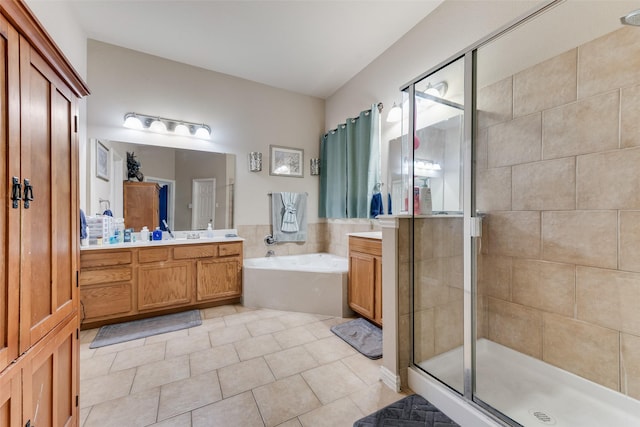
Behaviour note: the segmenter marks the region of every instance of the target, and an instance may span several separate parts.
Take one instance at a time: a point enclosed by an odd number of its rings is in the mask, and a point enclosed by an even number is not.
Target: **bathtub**
[[[348,306],[347,292],[348,262],[347,258],[324,253],[284,256],[279,256],[245,259],[243,271],[243,304],[248,307],[265,308],[311,313],[339,317],[348,317],[354,315]]]
[[[478,380],[476,387],[477,396],[488,404],[507,412],[512,419],[524,426],[536,426],[551,425],[558,427],[640,426],[640,402],[634,399],[534,358],[483,338],[476,342],[476,376]],[[461,425],[492,427],[501,425],[462,401],[458,395],[415,367],[410,367],[408,386],[441,409]],[[459,390],[463,387],[462,371],[463,349],[460,347],[417,364],[421,368]]]

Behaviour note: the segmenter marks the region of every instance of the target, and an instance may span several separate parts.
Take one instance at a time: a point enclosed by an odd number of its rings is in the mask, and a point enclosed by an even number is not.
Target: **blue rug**
[[[202,322],[199,310],[192,310],[183,312],[159,316],[127,322],[103,326],[101,328],[89,347],[91,349],[119,343],[146,337],[158,334],[184,329],[201,325]]]
[[[356,427],[452,427],[460,426],[419,395],[410,395],[399,401],[385,407],[357,421],[352,425]]]
[[[359,318],[354,320],[331,327],[331,331],[350,345],[362,354],[371,359],[378,359],[382,357],[382,329],[369,322],[363,318]]]

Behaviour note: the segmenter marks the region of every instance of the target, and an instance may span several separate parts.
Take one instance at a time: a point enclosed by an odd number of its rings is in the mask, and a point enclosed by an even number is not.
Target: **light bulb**
[[[141,121],[137,116],[133,115],[127,115],[125,119],[123,126],[127,128],[133,129],[137,129],[139,130],[143,128],[142,122]]]
[[[181,123],[177,125],[176,125],[174,130],[175,134],[186,136],[189,136],[190,134],[189,128],[185,124]]]
[[[152,122],[149,128],[150,131],[158,133],[166,133],[167,129],[165,124],[158,118]]]
[[[401,120],[402,116],[402,110],[394,101],[394,103],[387,116],[387,122],[397,122]]]
[[[207,128],[203,126],[199,126],[196,131],[195,133],[195,137],[204,139],[208,139],[210,136],[210,132]]]

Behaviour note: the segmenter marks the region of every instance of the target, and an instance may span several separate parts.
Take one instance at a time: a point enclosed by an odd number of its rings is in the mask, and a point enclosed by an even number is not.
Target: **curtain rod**
[[[376,105],[378,109],[379,113],[381,113],[384,107],[382,102],[378,102]],[[330,133],[337,131],[337,127],[333,129],[331,129],[324,134],[323,133],[323,137],[327,136]],[[347,120],[352,120],[352,122],[355,122],[359,117],[360,116],[352,118],[348,118]],[[371,107],[368,109],[362,111],[366,112],[371,111]],[[342,124],[338,125],[339,126],[346,126],[346,122]]]

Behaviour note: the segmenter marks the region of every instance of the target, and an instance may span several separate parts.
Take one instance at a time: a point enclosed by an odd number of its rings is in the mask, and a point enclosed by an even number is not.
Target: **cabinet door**
[[[379,325],[382,325],[382,257],[374,257],[375,267],[374,290],[374,298],[375,302],[374,315],[373,321]]]
[[[79,227],[77,197],[77,136],[72,122],[76,111],[76,99],[68,88],[25,39],[20,38],[21,132],[21,176],[23,183],[28,180],[33,189],[33,198],[27,209],[26,200],[21,210],[21,258],[20,351],[24,351],[40,339],[64,318],[77,309],[76,271]]]
[[[374,314],[375,308],[374,304],[375,298],[374,292],[375,266],[374,256],[357,252],[351,252],[349,258],[349,268],[348,291],[349,306],[358,313],[370,319],[374,319]]]
[[[0,372],[18,356],[18,316],[19,294],[20,218],[21,208],[19,203],[15,209],[11,200],[13,176],[20,178],[19,125],[19,103],[9,102],[10,98],[14,100],[19,96],[19,35],[15,30],[4,18],[0,16],[0,160],[0,194],[4,203],[0,211],[0,277]]]
[[[123,190],[124,204],[124,218],[126,227],[138,230],[145,226],[152,230],[159,225],[159,188],[156,183],[138,182],[125,182]]]
[[[22,398],[21,394],[22,390],[21,385],[21,369],[14,367],[3,372],[0,376],[0,426],[21,426],[21,412],[22,404],[21,402]]]
[[[138,310],[147,310],[187,304],[191,302],[192,288],[191,272],[194,264],[188,262],[169,262],[171,263],[152,264],[142,265],[138,267]]]
[[[60,325],[34,348],[34,355],[25,365],[23,372],[23,426],[30,420],[30,425],[40,427],[54,426],[59,427],[77,425],[78,413],[76,403],[78,376],[78,344],[77,337],[78,319],[76,314]]]
[[[241,261],[239,257],[224,258],[203,260],[197,261],[197,302],[203,301],[241,296]]]

